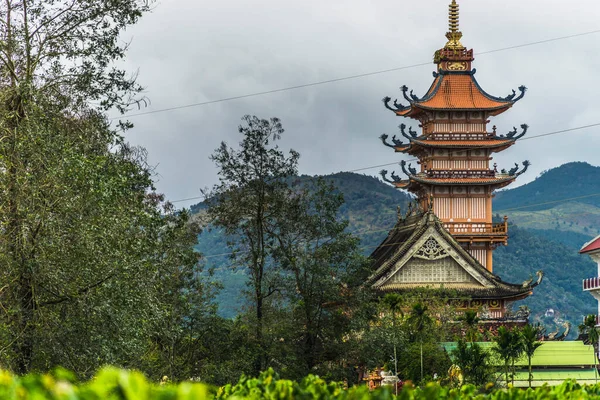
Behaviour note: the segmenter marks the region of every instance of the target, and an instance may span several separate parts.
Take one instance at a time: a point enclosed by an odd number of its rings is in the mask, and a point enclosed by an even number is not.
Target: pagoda
[[[402,123],[399,128],[403,138],[380,136],[383,144],[415,158],[418,168],[402,160],[401,165],[405,180],[393,173],[390,180],[385,170],[380,173],[385,181],[416,195],[418,204],[404,217],[399,214],[398,222],[386,239],[372,255],[374,272],[369,282],[375,289],[383,291],[396,291],[418,286],[455,288],[473,300],[471,307],[487,306],[495,318],[504,318],[507,302],[527,297],[542,279],[541,271],[537,283],[532,280],[517,285],[504,282],[493,273],[492,251],[499,245],[506,245],[508,237],[507,217],[502,221],[494,223],[492,219],[492,200],[494,191],[511,183],[529,167],[528,160],[507,170],[498,171],[496,164],[490,165],[493,153],[505,150],[526,134],[528,126],[523,124],[520,131],[515,128],[505,134],[497,134],[495,126],[488,132],[489,118],[505,112],[523,97],[526,91],[524,86],[504,97],[493,96],[484,91],[475,78],[473,50],[469,50],[461,44],[462,34],[459,30],[459,7],[455,0],[449,5],[449,30],[446,35],[448,40],[443,48],[435,52],[434,63],[437,67],[433,73],[434,81],[423,97],[419,97],[405,86],[400,87],[404,100],[383,99],[386,108],[398,116],[417,120],[421,133]]]

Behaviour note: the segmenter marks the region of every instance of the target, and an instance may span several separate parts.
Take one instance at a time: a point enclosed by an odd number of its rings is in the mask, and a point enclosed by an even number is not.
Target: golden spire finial
[[[446,35],[448,41],[445,46],[445,48],[450,49],[464,49],[464,47],[459,40],[462,38],[462,34],[459,30],[459,6],[456,2],[456,0],[452,0],[452,2],[449,6],[449,31]]]
[[[451,4],[449,6],[449,31],[453,33],[455,33],[459,31],[459,7],[455,0],[453,0]]]

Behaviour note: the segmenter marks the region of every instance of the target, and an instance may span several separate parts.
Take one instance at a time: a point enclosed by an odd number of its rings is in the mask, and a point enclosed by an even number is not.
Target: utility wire
[[[532,136],[520,139],[517,141],[522,141],[537,138],[549,136],[574,131],[600,126],[600,122],[596,123],[577,127],[560,130]],[[370,166],[341,172],[356,172],[378,168],[393,165],[400,164],[397,161],[389,163]],[[204,199],[204,196],[198,196],[170,201],[172,203],[176,203],[180,202],[193,200]],[[418,159],[415,158],[406,160],[407,162],[418,161]],[[452,156],[453,152],[450,153]]]
[[[431,61],[421,63],[359,74],[343,77],[320,81],[292,86],[276,89],[240,95],[202,102],[195,103],[132,114],[127,114],[120,117],[111,118],[108,120],[115,120],[123,118],[129,118],[171,111],[188,108],[202,106],[234,100],[271,94],[276,93],[304,88],[318,86],[331,83],[349,80],[376,75],[407,69],[423,66],[430,65]],[[477,55],[483,55],[542,44],[551,42],[600,33],[600,29],[586,32],[558,37],[516,45],[475,53]]]

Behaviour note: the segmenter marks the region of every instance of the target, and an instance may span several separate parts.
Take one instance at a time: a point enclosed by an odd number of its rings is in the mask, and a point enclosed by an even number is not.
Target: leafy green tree
[[[528,360],[528,379],[529,387],[531,387],[532,377],[533,379],[532,371],[532,367],[531,360],[536,350],[543,344],[538,341],[539,331],[540,329],[528,324],[523,327],[520,331],[520,335],[522,343],[523,352],[527,356]]]
[[[275,239],[274,250],[275,261],[279,264],[284,277],[281,284],[283,301],[291,307],[293,331],[287,335],[296,345],[294,351],[297,355],[296,368],[300,370],[299,377],[304,376],[325,363],[337,362],[344,337],[349,334],[351,318],[349,311],[357,305],[360,289],[368,274],[366,259],[360,254],[358,238],[347,232],[347,221],[338,220],[338,212],[344,197],[329,183],[321,178],[304,188],[292,190],[281,205],[281,217],[268,228]]]
[[[274,144],[284,132],[281,122],[276,118],[264,120],[254,116],[244,116],[239,131],[243,136],[238,150],[231,148],[224,141],[211,157],[218,169],[219,183],[207,194],[208,214],[214,224],[224,229],[225,234],[231,238],[230,246],[234,251],[234,260],[240,266],[247,268],[249,273],[253,308],[255,316],[255,339],[258,351],[254,364],[255,374],[265,369],[267,362],[266,344],[264,340],[264,314],[267,300],[281,290],[281,279],[272,258],[275,241],[274,233],[278,220],[283,219],[281,206],[290,196],[290,191],[286,179],[297,173],[298,153],[290,149],[288,157]]]
[[[184,213],[175,213],[154,190],[152,180],[154,173],[146,161],[145,150],[128,146],[119,131],[132,126],[124,122],[113,128],[103,113],[112,109],[124,111],[140,100],[141,88],[134,77],[115,67],[115,62],[124,57],[127,45],[119,39],[122,32],[150,8],[150,1],[136,0],[91,1],[6,0],[0,4],[0,48],[0,192],[4,193],[0,211],[0,284],[3,288],[1,322],[4,327],[0,345],[1,364],[20,373],[63,365],[82,375],[89,375],[102,364],[138,365],[140,355],[146,353],[151,330],[172,312],[166,309],[175,306],[168,296],[184,289],[168,293],[166,288],[180,287],[186,272],[197,267],[198,257],[189,245],[198,233],[198,226],[191,224]]]
[[[103,363],[130,364],[145,351],[145,338],[154,322],[161,319],[160,309],[155,306],[163,301],[163,277],[172,275],[184,262],[186,267],[195,268],[198,258],[189,245],[198,233],[197,228],[184,222],[184,215],[164,209],[162,197],[152,192],[152,172],[144,161],[145,154],[117,140],[99,117],[70,121],[58,117],[48,120],[46,110],[37,103],[28,103],[27,116],[19,125],[12,139],[0,143],[0,152],[7,155],[8,172],[0,175],[0,190],[11,193],[6,200],[11,205],[0,210],[0,221],[8,228],[0,233],[4,266],[0,278],[9,288],[3,300],[6,312],[2,316],[10,334],[4,347],[4,363],[17,371],[48,368],[61,364],[86,376]],[[170,234],[171,224],[185,231],[186,240],[179,247],[176,241],[184,237]],[[0,129],[10,124],[10,112],[0,110]]]
[[[431,338],[424,337],[423,342],[417,342],[407,343],[405,347],[400,350],[399,361],[399,365],[400,377],[417,383],[425,386],[428,381],[432,381],[436,379],[443,379],[452,364],[447,352],[446,353],[439,343]]]
[[[216,305],[212,302],[217,286],[208,284],[198,265],[199,254],[189,250],[197,243],[198,221],[185,210],[177,212],[171,209],[164,217],[166,223],[161,232],[160,247],[155,250],[162,255],[164,264],[170,265],[156,278],[162,294],[155,306],[161,317],[153,319],[149,328],[150,336],[147,349],[138,367],[157,380],[165,376],[175,382],[203,375],[205,363],[218,359],[218,355],[226,352],[215,345],[219,344],[230,345],[223,342],[222,333],[213,331],[220,328],[225,332],[224,322],[216,314]]]

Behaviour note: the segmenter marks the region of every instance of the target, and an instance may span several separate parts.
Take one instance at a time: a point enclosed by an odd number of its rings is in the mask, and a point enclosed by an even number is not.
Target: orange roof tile
[[[472,76],[468,75],[444,75],[438,90],[432,98],[423,102],[418,104],[419,107],[427,108],[446,109],[492,109],[511,106],[511,102],[501,102],[491,99],[480,90],[475,83]]]
[[[410,107],[395,112],[400,116],[412,116],[418,114],[420,109],[457,110],[487,110],[489,111],[498,110],[497,114],[512,106],[513,101],[496,98],[484,92],[479,86],[472,75],[468,74],[448,74],[437,76],[432,85],[423,99],[413,102]]]
[[[439,81],[440,81],[441,77],[439,74],[434,80],[431,86],[427,92],[425,96],[426,97],[430,95],[434,91],[437,86]]]

